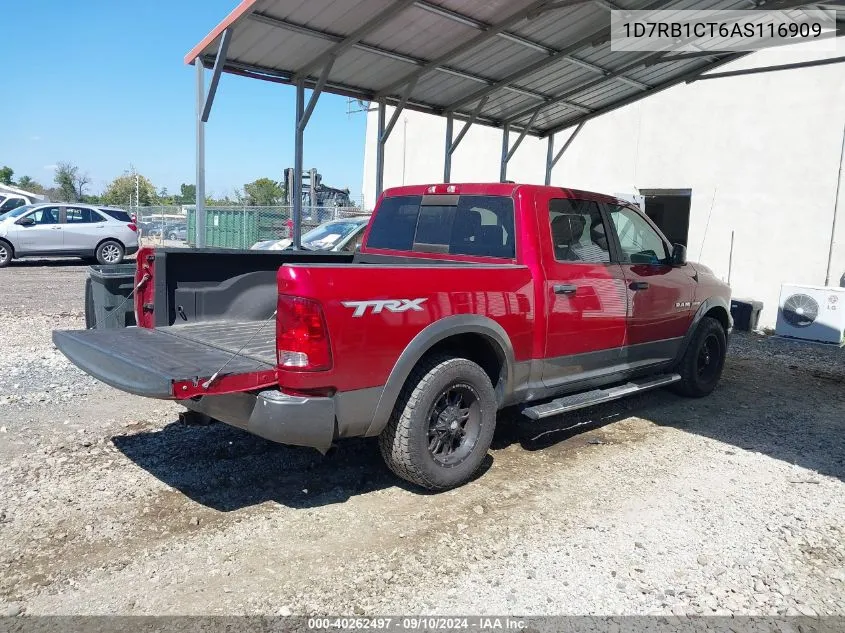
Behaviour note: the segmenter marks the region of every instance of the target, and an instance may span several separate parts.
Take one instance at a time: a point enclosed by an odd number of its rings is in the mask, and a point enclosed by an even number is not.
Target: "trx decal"
[[[364,315],[368,308],[372,308],[371,313],[378,314],[385,310],[395,313],[401,313],[409,310],[418,311],[423,311],[421,305],[427,298],[418,298],[416,299],[371,300],[369,301],[343,301],[342,305],[349,308],[354,308],[353,317],[360,317]]]

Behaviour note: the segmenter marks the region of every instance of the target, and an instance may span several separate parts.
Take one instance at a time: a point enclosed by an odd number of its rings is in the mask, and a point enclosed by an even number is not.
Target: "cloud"
[[[58,166],[55,164],[50,164],[48,165],[44,165],[43,168],[44,170],[48,170],[50,171],[55,170]]]

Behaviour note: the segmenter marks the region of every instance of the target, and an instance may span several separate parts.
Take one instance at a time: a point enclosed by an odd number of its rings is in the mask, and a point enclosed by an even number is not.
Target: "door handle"
[[[53,230],[61,230],[61,226],[55,226],[51,227],[52,229]]]
[[[575,294],[577,290],[577,286],[569,284],[556,284],[552,287],[555,294]]]
[[[638,281],[634,281],[629,284],[630,289],[635,291],[640,290],[644,290],[649,288],[648,282]]]

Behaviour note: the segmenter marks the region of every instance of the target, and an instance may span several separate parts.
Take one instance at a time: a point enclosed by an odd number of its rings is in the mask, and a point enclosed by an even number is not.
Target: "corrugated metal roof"
[[[458,119],[467,119],[478,109],[478,123],[521,130],[532,121],[528,134],[543,136],[649,95],[734,59],[743,53],[723,53],[677,60],[678,54],[611,51],[609,37],[610,9],[747,9],[756,3],[744,0],[518,0],[243,0],[184,60],[191,64],[198,56],[207,68],[213,65],[224,30],[231,29],[231,39],[223,71],[289,84],[301,79],[313,88],[330,53],[335,55],[324,90],[369,101],[380,99],[395,106],[409,93],[406,107],[437,114],[451,113]],[[760,8],[789,10],[801,5],[820,4],[790,0],[769,0]]]

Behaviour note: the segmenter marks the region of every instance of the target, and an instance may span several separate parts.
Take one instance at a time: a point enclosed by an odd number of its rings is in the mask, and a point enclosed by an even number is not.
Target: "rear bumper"
[[[125,255],[132,255],[136,253],[139,249],[139,246],[136,242],[136,244],[128,246],[126,246],[125,251]]]
[[[209,396],[196,400],[181,401],[189,409],[203,413],[215,419],[253,434],[278,443],[315,448],[325,454],[337,436],[335,399],[330,397],[304,397],[288,395],[276,390],[265,390],[256,395],[246,394],[237,394],[225,396]]]

